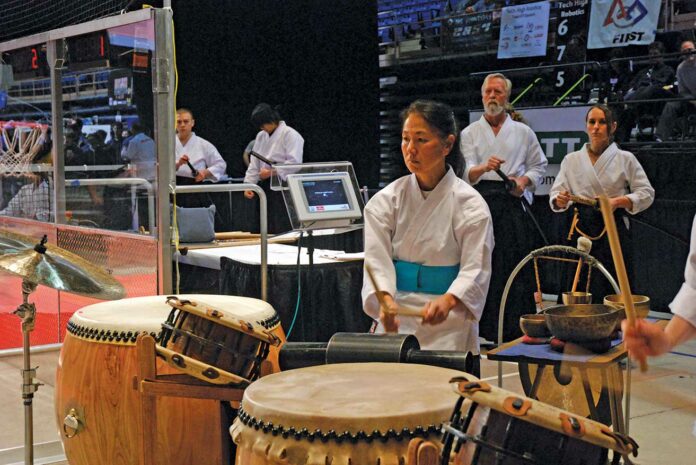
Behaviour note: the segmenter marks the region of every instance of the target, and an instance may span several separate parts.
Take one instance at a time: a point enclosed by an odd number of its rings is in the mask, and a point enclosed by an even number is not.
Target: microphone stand
[[[543,231],[533,213],[531,210],[531,205],[528,201],[523,195],[519,197],[523,211],[525,211],[533,223],[540,235],[543,241],[545,246],[550,245]],[[506,191],[512,195],[513,190],[517,188],[517,183],[513,180],[508,177],[501,169],[494,170],[503,181]]]

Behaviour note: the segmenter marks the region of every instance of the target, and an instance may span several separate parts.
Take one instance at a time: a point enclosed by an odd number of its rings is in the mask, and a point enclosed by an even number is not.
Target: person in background
[[[248,143],[243,152],[242,156],[245,167],[248,168],[249,165],[251,160],[251,156],[250,153],[252,152],[255,141],[256,140],[253,140]]]
[[[670,305],[671,310],[675,315],[664,328],[656,324],[649,323],[642,319],[637,319],[635,326],[630,326],[625,319],[622,324],[624,343],[631,357],[639,360],[644,359],[648,356],[658,356],[668,352],[680,344],[692,339],[696,338],[696,215],[692,226],[690,251],[687,261],[684,274],[684,283]]]
[[[260,130],[255,139],[252,151],[257,153],[269,160],[275,165],[298,163],[303,162],[304,140],[300,133],[288,125],[282,120],[278,111],[266,103],[260,103],[253,110],[251,116],[251,123]],[[268,233],[281,233],[292,229],[285,207],[285,203],[281,193],[271,189],[271,177],[273,173],[273,168],[252,155],[244,179],[244,183],[259,184],[264,190],[268,200]],[[244,194],[247,199],[253,199],[256,195],[249,189]]]
[[[176,170],[177,184],[195,184],[208,180],[217,181],[225,175],[227,165],[225,161],[212,143],[198,136],[193,131],[195,120],[191,110],[184,108],[178,108],[176,116],[176,124],[177,136],[175,144],[176,160]]]
[[[134,177],[142,178],[150,182],[154,182],[156,177],[156,152],[154,140],[148,136],[146,128],[139,123],[133,123],[131,129],[133,136],[130,141],[124,155],[124,162],[131,163],[131,168],[127,175]]]
[[[631,82],[629,90],[624,94],[624,102],[639,101],[674,97],[669,91],[665,90],[665,86],[672,85],[676,76],[672,67],[664,63],[663,56],[665,52],[665,46],[660,42],[654,42],[649,47],[650,65],[638,71]],[[630,138],[632,129],[636,124],[639,115],[660,115],[664,103],[658,101],[653,103],[630,103],[626,105],[617,128],[616,137],[619,142],[627,142]]]
[[[656,132],[656,137],[658,141],[667,140],[671,139],[677,118],[695,112],[696,94],[696,48],[693,41],[683,41],[680,47],[680,51],[685,55],[683,61],[678,65],[676,74],[679,96],[686,99],[691,99],[688,101],[674,101],[666,103],[659,120]]]
[[[548,162],[533,130],[524,124],[515,121],[505,110],[511,94],[512,84],[503,74],[495,73],[484,78],[481,90],[484,113],[481,117],[462,130],[460,148],[466,162],[463,179],[474,187],[485,199],[492,214],[496,245],[492,259],[494,273],[491,279],[489,294],[480,324],[482,336],[490,340],[497,340],[499,321],[498,317],[504,288],[508,278],[519,261],[531,251],[543,245],[542,238],[520,203],[519,197],[524,196],[528,203],[533,203],[533,194],[543,177]],[[536,286],[532,275],[524,273],[515,281],[508,296],[504,327],[504,340],[510,340],[520,335],[518,320],[520,315],[535,312],[534,290]],[[503,172],[514,183],[512,189],[508,191],[497,171]]]
[[[51,187],[47,176],[42,173],[31,176],[28,183],[21,187],[5,207],[0,210],[0,215],[31,219],[45,222],[52,221],[53,215],[50,206]]]
[[[561,164],[560,170],[550,191],[549,198],[550,207],[555,212],[565,212],[573,205],[572,215],[577,215],[577,223],[575,218],[569,220],[578,233],[594,240],[591,255],[599,260],[611,274],[615,275],[612,256],[608,241],[604,235],[604,222],[600,211],[586,205],[575,205],[570,198],[570,194],[594,199],[600,195],[607,195],[614,211],[627,212],[634,215],[646,209],[653,203],[655,192],[640,163],[632,153],[620,149],[613,139],[617,124],[610,109],[604,105],[593,105],[586,115],[586,130],[590,141],[579,150],[566,155]],[[591,291],[595,302],[601,303],[605,295],[615,293],[607,280],[597,278],[592,281]],[[622,249],[629,251],[630,237],[629,224],[626,218],[617,217],[617,228],[621,239]],[[630,255],[625,252],[627,267],[630,271]]]
[[[415,334],[423,349],[466,351],[475,356],[469,368],[475,375],[478,371],[478,323],[483,312],[491,274],[491,255],[494,245],[492,219],[486,203],[479,193],[456,175],[462,171],[464,161],[459,151],[457,122],[450,106],[435,101],[417,100],[402,112],[402,136],[401,149],[405,163],[411,174],[396,180],[372,197],[365,207],[365,266],[372,270],[378,289],[374,287],[366,272],[363,283],[362,296],[364,311],[378,322],[375,331]],[[397,316],[387,310],[396,311],[402,305],[422,309],[424,317]],[[377,291],[386,303],[387,309],[380,307]]]

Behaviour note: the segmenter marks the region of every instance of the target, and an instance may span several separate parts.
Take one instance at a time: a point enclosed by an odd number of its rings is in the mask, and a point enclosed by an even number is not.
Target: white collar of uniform
[[[270,139],[274,139],[278,137],[284,131],[286,127],[286,123],[285,122],[281,120],[278,125],[278,126],[275,131],[271,134],[270,135],[264,131],[263,132],[265,133],[266,137]]]
[[[195,133],[195,132],[192,131],[191,136],[187,142],[186,145],[188,145],[194,142],[196,142],[195,141],[197,137]],[[176,139],[177,144],[183,147],[185,146],[181,143],[181,141],[177,134]]]

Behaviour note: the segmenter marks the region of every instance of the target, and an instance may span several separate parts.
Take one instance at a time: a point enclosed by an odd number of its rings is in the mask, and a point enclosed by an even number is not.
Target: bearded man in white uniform
[[[530,205],[533,200],[533,193],[543,176],[548,163],[535,134],[531,128],[512,119],[504,110],[509,100],[513,84],[500,73],[493,73],[485,78],[481,89],[484,115],[461,132],[461,151],[466,161],[464,180],[471,184],[483,195],[491,211],[497,246],[493,254],[493,274],[481,326],[481,335],[488,339],[497,340],[499,307],[505,283],[517,263],[532,250],[542,245],[541,236],[523,210],[518,198],[524,195]],[[518,324],[520,315],[534,312],[534,285],[533,276],[522,273],[515,281],[508,297],[504,327],[506,341],[520,335]],[[507,193],[502,179],[497,173],[498,169],[515,182],[515,188]]]
[[[479,355],[478,322],[482,313],[491,273],[490,263],[493,246],[492,220],[485,202],[477,192],[457,176],[463,163],[456,141],[458,130],[451,108],[441,103],[418,100],[403,112],[402,151],[407,167],[412,174],[396,180],[373,197],[365,207],[365,264],[371,268],[387,308],[380,308],[376,290],[366,274],[362,294],[365,313],[379,321],[376,331],[415,334],[423,349],[457,350]],[[401,305],[419,308],[425,313],[423,318],[393,315]]]

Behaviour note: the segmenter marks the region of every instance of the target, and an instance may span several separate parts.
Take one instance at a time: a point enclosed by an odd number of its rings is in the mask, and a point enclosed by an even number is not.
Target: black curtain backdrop
[[[373,187],[377,185],[379,165],[378,123],[379,113],[379,76],[376,1],[327,0],[229,0],[217,2],[194,2],[181,0],[173,2],[177,60],[179,79],[177,105],[189,108],[194,112],[196,123],[195,132],[215,145],[228,163],[228,174],[234,177],[243,176],[245,170],[241,156],[244,148],[259,131],[248,121],[252,110],[259,101],[280,106],[281,115],[288,125],[299,131],[305,139],[304,161],[352,161],[359,183]]]

